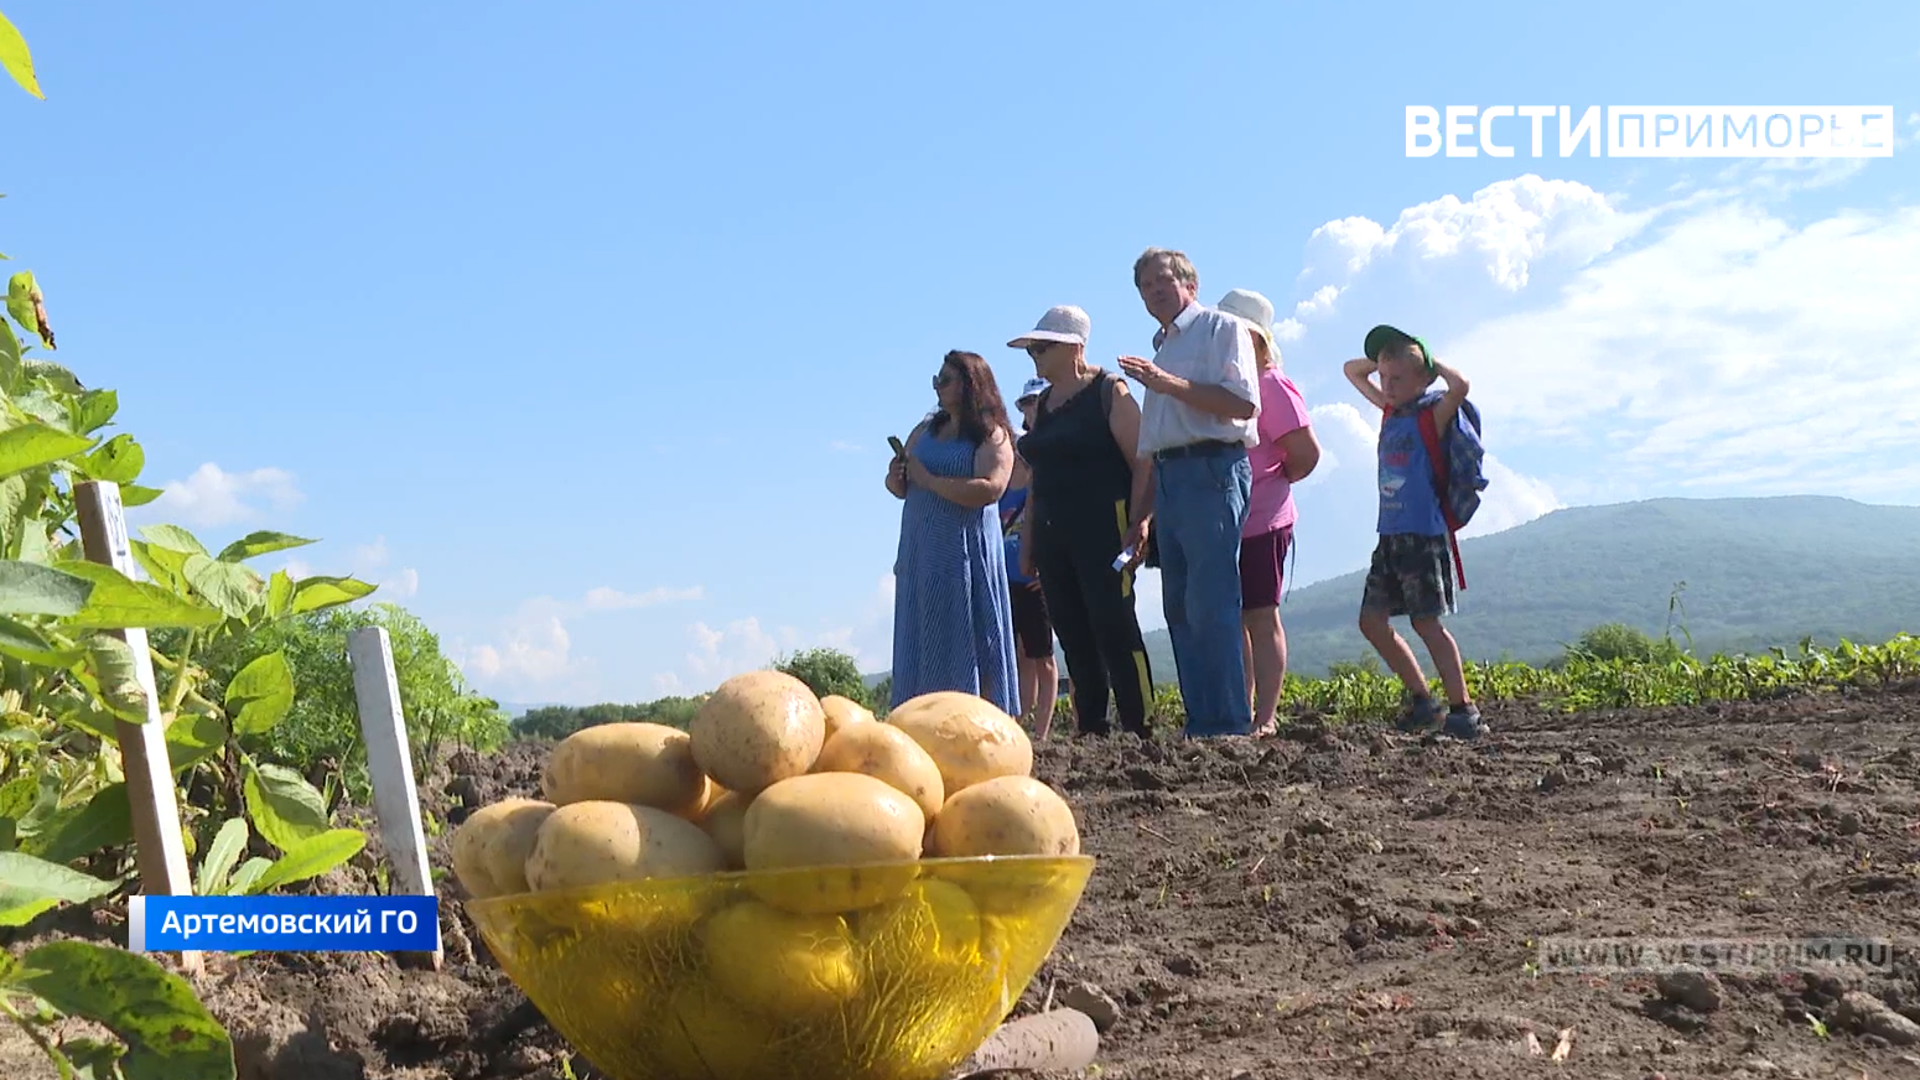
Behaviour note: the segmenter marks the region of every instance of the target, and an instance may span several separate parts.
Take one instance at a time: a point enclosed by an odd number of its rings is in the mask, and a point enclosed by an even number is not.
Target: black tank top
[[[1108,384],[1115,376],[1101,370],[1090,384],[1051,412],[1045,407],[1055,391],[1050,388],[1037,409],[1033,428],[1019,440],[1017,450],[1031,468],[1030,490],[1039,512],[1036,526],[1060,523],[1094,513],[1102,524],[1115,518],[1115,503],[1130,499],[1133,479],[1131,455],[1119,447],[1111,434],[1106,404],[1116,390]]]

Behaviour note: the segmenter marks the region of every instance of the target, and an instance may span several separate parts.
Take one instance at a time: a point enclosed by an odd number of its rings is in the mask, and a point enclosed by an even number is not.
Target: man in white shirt
[[[1127,542],[1138,558],[1151,527],[1158,548],[1166,616],[1190,736],[1246,735],[1252,725],[1242,650],[1239,544],[1252,483],[1247,448],[1256,444],[1259,393],[1252,340],[1234,316],[1198,304],[1198,274],[1183,253],[1153,247],[1135,261],[1135,284],[1149,313],[1160,323],[1152,361],[1127,355],[1118,366],[1144,386],[1139,451],[1150,460],[1154,478],[1144,502],[1133,507]]]

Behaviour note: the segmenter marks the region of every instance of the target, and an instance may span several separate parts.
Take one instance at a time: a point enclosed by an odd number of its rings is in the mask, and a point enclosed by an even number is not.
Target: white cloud
[[[354,576],[379,586],[372,599],[376,601],[397,602],[415,596],[419,589],[419,572],[411,567],[389,570],[390,558],[386,540],[383,534],[372,543],[355,547],[350,562],[350,571]]]
[[[658,587],[641,592],[627,592],[608,586],[595,586],[573,601],[541,596],[524,601],[514,613],[500,620],[483,642],[471,644],[459,639],[444,646],[447,654],[481,690],[508,698],[526,696],[574,698],[597,697],[607,691],[595,681],[601,666],[595,657],[575,655],[572,622],[586,617],[704,599],[704,587]],[[615,691],[631,694],[631,687]]]
[[[1794,168],[1752,167],[1738,174],[1743,186],[1701,190],[1635,211],[1577,183],[1526,176],[1490,185],[1465,201],[1449,197],[1407,209],[1389,229],[1352,217],[1316,229],[1307,246],[1302,293],[1340,285],[1339,313],[1304,328],[1289,353],[1289,373],[1335,403],[1357,400],[1336,370],[1370,325],[1386,320],[1420,334],[1468,377],[1488,428],[1490,490],[1474,534],[1525,520],[1568,499],[1637,498],[1668,489],[1675,494],[1830,493],[1868,499],[1911,499],[1920,410],[1920,225],[1920,210],[1844,211],[1810,221],[1790,219],[1772,205],[1791,191],[1844,181],[1854,166],[1814,163]],[[1314,409],[1324,435],[1360,421]],[[1367,513],[1363,499],[1333,514],[1346,520]],[[1367,452],[1363,441],[1344,448],[1335,439],[1331,457]],[[1303,539],[1310,541],[1309,509],[1302,503]]]
[[[514,685],[549,684],[561,677],[576,673],[576,666],[570,657],[571,638],[562,620],[552,612],[536,613],[529,611],[497,643],[479,645],[466,652],[461,667],[470,678]]]
[[[626,610],[650,607],[665,603],[694,601],[704,599],[704,589],[699,586],[688,588],[659,587],[640,593],[629,593],[604,586],[589,589],[584,598],[584,604],[587,610],[597,611]]]
[[[168,480],[163,486],[163,493],[152,505],[154,513],[186,526],[196,528],[212,528],[253,522],[261,517],[262,503],[277,513],[288,513],[304,499],[291,472],[279,468],[265,467],[243,472],[228,472],[215,463],[205,462],[184,480]]]
[[[1701,481],[1745,488],[1748,492],[1819,491],[1865,496],[1897,493],[1899,472],[1912,457],[1920,424],[1920,268],[1920,210],[1845,213],[1796,227],[1751,204],[1731,203],[1687,216],[1644,246],[1583,270],[1546,308],[1491,319],[1449,341],[1453,356],[1472,377],[1483,410],[1499,417],[1507,442],[1590,455],[1586,464],[1621,470],[1646,483]]]
[[[850,453],[860,452],[863,448],[856,444],[843,440],[836,439],[829,442],[829,448],[837,452]]]
[[[807,631],[791,625],[768,626],[757,616],[742,617],[717,626],[699,620],[686,628],[688,647],[677,670],[657,673],[651,678],[654,688],[662,694],[685,694],[703,692],[734,675],[769,666],[777,657],[815,648],[832,648],[851,655],[863,674],[891,668],[894,576],[891,572],[881,575],[850,625],[823,625]]]

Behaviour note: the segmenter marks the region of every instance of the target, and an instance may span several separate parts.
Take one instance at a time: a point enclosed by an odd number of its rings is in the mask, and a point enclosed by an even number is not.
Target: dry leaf
[[[1557,1046],[1551,1056],[1551,1061],[1562,1062],[1566,1060],[1571,1051],[1573,1032],[1571,1027],[1560,1032]]]
[[[1535,1033],[1529,1030],[1525,1036],[1525,1043],[1530,1055],[1535,1056],[1542,1056],[1545,1052]]]

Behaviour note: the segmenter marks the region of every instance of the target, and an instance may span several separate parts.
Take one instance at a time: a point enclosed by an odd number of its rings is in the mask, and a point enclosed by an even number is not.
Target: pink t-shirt
[[[1276,441],[1292,431],[1309,426],[1308,412],[1302,396],[1295,385],[1276,367],[1259,373],[1260,406],[1257,424],[1259,444],[1248,451],[1252,480],[1247,518],[1243,530],[1243,537],[1252,537],[1295,523],[1296,509],[1291,494],[1291,486],[1282,469],[1283,454]]]

